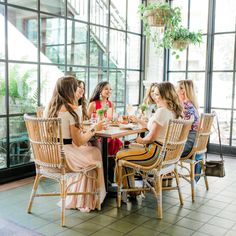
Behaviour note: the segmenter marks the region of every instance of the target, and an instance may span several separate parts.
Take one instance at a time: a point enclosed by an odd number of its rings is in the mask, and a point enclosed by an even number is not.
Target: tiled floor
[[[32,184],[28,184],[17,188],[0,192],[0,217],[7,219],[43,235],[83,235],[104,236],[108,235],[112,236],[127,235],[141,236],[156,235],[170,235],[179,236],[192,235],[196,236],[207,235],[219,235],[236,236],[236,159],[228,158],[225,160],[226,168],[226,176],[223,178],[208,177],[210,189],[206,192],[203,180],[200,180],[197,185],[197,195],[195,203],[191,203],[190,186],[183,180],[181,181],[184,200],[184,206],[180,207],[178,197],[177,191],[166,191],[163,195],[163,201],[164,211],[163,220],[157,220],[155,210],[156,204],[155,200],[150,193],[139,207],[135,202],[133,202],[131,211],[127,211],[126,205],[123,204],[121,209],[116,209],[116,202],[115,198],[109,198],[103,203],[102,211],[98,212],[82,213],[76,210],[66,210],[66,223],[67,227],[60,227],[60,211],[57,205],[58,199],[53,197],[36,199],[33,206],[33,214],[26,214],[27,203],[32,186]],[[44,190],[56,188],[52,182],[44,181],[40,188]]]

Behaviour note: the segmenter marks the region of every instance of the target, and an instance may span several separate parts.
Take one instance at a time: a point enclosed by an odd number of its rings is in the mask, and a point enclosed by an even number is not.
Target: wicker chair
[[[183,204],[182,196],[180,190],[179,182],[179,178],[177,170],[177,165],[185,144],[190,128],[191,128],[192,120],[191,121],[176,119],[174,119],[169,121],[169,122],[165,138],[160,154],[155,163],[151,166],[143,166],[130,162],[131,161],[119,160],[117,161],[118,175],[118,179],[117,183],[118,187],[117,194],[117,199],[118,207],[122,206],[121,205],[121,197],[122,193],[133,192],[137,192],[151,190],[154,194],[157,200],[157,218],[162,219],[162,189],[177,189],[179,194],[180,203]],[[129,175],[140,175],[143,180],[143,186],[130,189],[124,189],[122,185],[122,179],[127,177]],[[162,187],[162,180],[167,174],[171,174],[176,180],[176,186],[172,187]],[[123,173],[122,169],[127,167],[132,169],[132,173],[126,174]]]
[[[39,118],[43,117],[43,114],[45,107],[41,106],[38,106],[36,109],[36,116]]]
[[[192,200],[194,203],[195,199],[195,177],[198,176],[204,176],[205,184],[207,191],[209,188],[207,178],[205,174],[205,156],[203,155],[203,159],[197,160],[195,158],[197,154],[201,154],[205,154],[207,151],[207,146],[210,134],[211,134],[211,130],[215,115],[215,113],[202,113],[200,119],[199,125],[197,130],[195,142],[191,151],[186,157],[181,157],[180,161],[180,165],[182,169],[179,174],[179,175],[191,184],[191,188]],[[200,174],[196,174],[195,171],[195,166],[199,163],[200,163],[202,167],[202,173]],[[188,171],[185,175],[184,170]],[[183,165],[186,164],[188,165]]]
[[[36,175],[28,207],[28,213],[32,213],[31,212],[33,201],[35,197],[46,196],[61,196],[61,225],[64,226],[65,224],[65,200],[67,195],[78,195],[95,194],[97,197],[97,203],[98,201],[97,209],[100,210],[101,208],[98,192],[68,192],[69,187],[74,184],[81,180],[83,176],[93,179],[94,183],[98,184],[97,178],[99,173],[98,168],[102,168],[97,164],[91,165],[76,172],[73,168],[67,164],[65,154],[63,150],[63,142],[61,128],[61,120],[58,118],[54,118],[46,119],[33,117],[25,114],[24,118],[28,132],[29,138],[34,156],[34,160],[36,168]],[[36,193],[41,177],[52,179],[59,182],[60,188],[60,193]],[[72,177],[78,177],[77,181],[69,184],[67,181]],[[91,170],[95,170],[97,174],[95,178],[88,175]]]

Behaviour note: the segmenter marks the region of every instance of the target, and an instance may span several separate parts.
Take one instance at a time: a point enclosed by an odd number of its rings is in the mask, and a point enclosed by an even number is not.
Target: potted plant
[[[105,111],[103,108],[99,108],[101,109],[97,109],[96,114],[97,112],[98,119],[99,121],[103,120]]]
[[[155,46],[159,46],[157,41],[158,37],[158,33],[156,30],[155,32],[151,30],[151,26],[163,27],[167,27],[165,28],[173,30],[176,26],[177,27],[181,21],[181,12],[179,7],[175,7],[173,8],[167,3],[152,3],[145,5],[143,4],[139,5],[139,12],[144,25],[144,34],[154,42]]]
[[[142,103],[139,107],[141,111],[142,116],[145,116],[145,113],[148,109],[148,105],[143,103],[143,105]]]
[[[191,43],[195,45],[196,44],[200,44],[202,41],[202,34],[199,30],[199,32],[192,32],[188,30],[190,29],[185,28],[181,26],[182,27],[177,28],[176,30],[172,32],[172,40],[173,38],[172,47],[173,49],[182,50],[184,49]]]

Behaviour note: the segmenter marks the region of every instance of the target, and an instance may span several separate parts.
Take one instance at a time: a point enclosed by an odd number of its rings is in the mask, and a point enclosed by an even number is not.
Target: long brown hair
[[[93,93],[89,101],[90,103],[97,100],[100,100],[100,95],[104,87],[110,83],[106,81],[102,81],[104,82],[99,82],[95,88]]]
[[[87,112],[87,101],[85,96],[85,92],[84,92],[83,97],[81,97],[78,101],[78,105],[81,105],[82,107],[83,120],[85,120],[89,119]],[[78,86],[78,87],[82,84],[84,85],[84,89],[85,91],[85,85],[84,81],[80,80],[77,80]]]
[[[192,80],[181,80],[177,82],[178,84],[180,89],[184,89],[186,98],[191,101],[194,106],[196,109],[197,111],[199,107],[197,100],[195,91],[194,84]]]
[[[77,114],[74,110],[69,104],[74,105],[76,100],[75,99],[75,95],[78,85],[78,83],[74,76],[69,75],[61,77],[57,80],[53,93],[53,95],[49,104],[48,115],[49,118],[56,117],[58,117],[58,114],[62,106],[64,105],[67,111],[72,115],[75,120],[76,124],[74,125],[78,128],[80,128],[79,118]]]
[[[161,98],[165,100],[167,104],[168,109],[169,109],[175,113],[177,118],[181,117],[182,112],[183,108],[182,107],[177,93],[173,84],[169,82],[161,82],[163,83],[159,83],[154,87],[157,87],[159,91]]]
[[[147,90],[144,98],[143,102],[148,105],[153,104],[155,104],[155,102],[151,96],[151,92],[153,88],[158,84],[156,83],[152,83]]]

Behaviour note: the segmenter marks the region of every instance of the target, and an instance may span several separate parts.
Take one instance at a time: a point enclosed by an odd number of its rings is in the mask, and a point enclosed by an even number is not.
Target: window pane
[[[205,70],[206,60],[206,36],[203,36],[203,41],[200,45],[196,45],[190,44],[189,47],[188,66],[189,70]]]
[[[0,33],[1,37],[0,44],[0,59],[4,59],[5,57],[5,24],[4,19],[5,13],[4,8],[1,4],[0,6]]]
[[[19,9],[11,7],[8,7],[8,25],[7,23],[8,31],[8,51],[9,59],[13,60],[28,61],[37,61],[37,54],[38,56],[37,47],[37,34],[38,36],[37,29],[37,14],[38,13]],[[34,24],[34,28],[30,27]]]
[[[221,141],[223,145],[229,145],[230,135],[230,129],[231,111],[229,110],[214,109],[216,112],[218,117],[221,134]],[[219,143],[217,133],[215,130],[211,135],[210,138],[210,143],[220,144]]]
[[[65,23],[64,19],[60,18],[53,17],[48,15],[41,15],[40,19],[41,21],[41,31],[40,35],[41,39],[41,62],[52,63],[65,63]]]
[[[153,47],[153,44],[148,44],[147,49],[149,56],[148,55],[145,59],[145,66],[146,72],[145,70],[147,81],[157,82],[161,82],[163,79],[163,68],[164,60],[163,55],[164,50],[161,48],[157,50],[157,49]]]
[[[125,88],[125,83],[124,74],[125,72],[121,70],[113,70],[109,72],[109,82],[111,85],[113,90],[112,95],[112,101],[115,103],[116,107],[119,106],[124,106]],[[122,111],[123,113],[123,110]]]
[[[179,73],[169,72],[169,82],[174,83],[172,84],[177,85],[177,82],[180,80],[184,80],[185,78],[185,73],[181,73],[183,72]]]
[[[100,25],[104,25],[107,26],[108,24],[108,17],[109,5],[109,1],[107,0],[101,1],[95,0],[91,0],[90,3],[90,22]]]
[[[169,66],[170,64],[170,68],[169,70],[179,71],[180,70],[186,70],[186,50],[185,50],[181,52],[177,51],[178,56],[179,54],[179,60],[178,58],[177,60],[175,55],[172,55],[173,50],[170,50],[170,61]]]
[[[5,65],[4,63],[0,63],[0,114],[5,114],[6,112],[6,89],[5,72]]]
[[[114,30],[110,30],[110,66],[115,65],[119,68],[124,68],[125,66],[125,33],[118,31]]]
[[[199,107],[203,108],[204,106],[205,89],[205,75],[204,71],[203,73],[190,73],[189,71],[188,75],[188,79],[189,79],[193,80],[195,88],[197,99],[199,106]]]
[[[139,94],[140,90],[139,82],[140,72],[131,71],[127,71],[126,82],[126,104],[139,104],[139,96],[136,95]]]
[[[213,61],[214,65],[213,66],[214,70],[231,70],[233,69],[234,53],[234,45],[235,35],[233,34],[227,34],[223,35],[215,35],[214,48],[214,54]]]
[[[108,57],[108,41],[107,43],[108,35],[108,29],[103,27],[93,26],[91,26],[90,45],[90,65],[95,66],[103,66],[107,67],[108,60],[107,55]]]
[[[128,16],[127,14],[128,20],[127,18],[128,23],[127,28],[128,26],[128,31],[130,31],[140,33],[141,29],[141,22],[140,15],[137,10],[139,5],[140,5],[142,1],[140,0],[136,0],[130,1],[128,0]]]
[[[21,64],[16,64],[11,63],[9,66],[9,106],[10,113],[17,113],[34,112],[37,105],[38,92],[37,85],[37,66],[35,65]]]
[[[89,96],[90,98],[92,94],[94,90],[94,89],[98,83],[98,82],[103,81],[107,81],[107,73],[106,69],[104,72],[102,69],[92,69],[90,70],[89,79]]]
[[[86,65],[87,60],[86,59],[87,53],[86,55],[87,45],[87,24],[80,23],[73,21],[67,21],[67,63],[73,65]]]
[[[18,116],[20,117],[11,117],[10,120],[10,143],[9,147],[10,153],[10,166],[14,166],[27,163],[29,162],[31,157],[30,146],[28,137],[23,116]]]
[[[20,6],[29,8],[37,10],[37,0],[33,0],[27,1],[27,5],[25,0],[8,0],[7,2],[11,4],[17,5]]]
[[[204,0],[192,0],[190,6],[191,7],[190,12],[190,29],[194,31],[196,31],[200,30],[204,33],[208,32],[207,31],[208,15],[208,1]]]
[[[140,43],[141,37],[136,35],[131,34],[127,34],[127,68],[132,69],[139,69],[140,67]]]
[[[212,87],[212,107],[221,108],[231,108],[232,100],[232,92],[233,78],[233,74],[231,73],[221,73],[215,72],[214,74],[213,72]],[[223,91],[222,89],[223,87]]]
[[[40,97],[41,101],[40,102],[41,105],[46,106],[50,100],[52,96],[52,95],[57,79],[63,76],[65,69],[64,67],[59,67],[51,65],[41,65],[40,68],[41,72],[40,76],[41,76],[40,82],[41,80],[40,87],[40,93],[41,91]]]
[[[120,1],[115,0],[111,0],[110,11],[110,26],[113,28],[125,30],[126,28],[126,0],[118,0]]]
[[[216,0],[216,5],[215,24],[215,30],[216,32],[220,32],[235,31],[235,27],[236,9],[236,1],[234,0],[226,0],[228,1],[222,0]]]
[[[88,20],[88,13],[87,15],[88,9],[88,1],[86,0],[79,0],[81,1],[73,0],[67,0],[67,16],[70,18],[86,21]]]
[[[65,2],[67,1],[61,0],[49,0],[51,1],[45,0],[40,0],[40,10],[44,12],[48,12],[49,13],[61,16],[64,16],[65,14]]]
[[[233,123],[232,138],[232,144],[230,145],[235,146],[236,146],[236,114],[234,111],[233,116]]]
[[[69,71],[67,71],[67,74],[69,74],[74,76],[78,79],[83,81],[86,82],[87,78],[87,69],[79,67],[69,67]]]
[[[0,118],[0,169],[6,167],[7,150],[7,137],[5,136],[7,136],[6,132],[7,134],[6,127],[7,127],[6,118]]]

